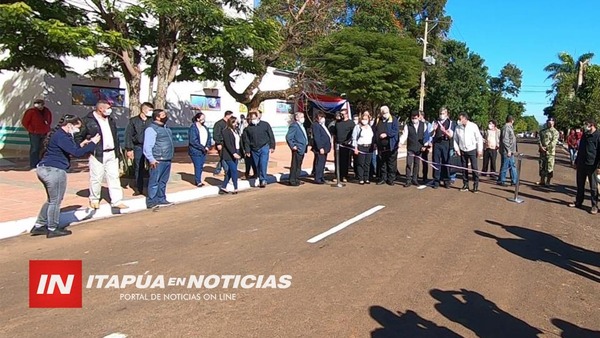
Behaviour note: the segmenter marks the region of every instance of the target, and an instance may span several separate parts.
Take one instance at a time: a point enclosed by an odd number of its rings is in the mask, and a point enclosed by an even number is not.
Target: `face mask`
[[[363,125],[367,125],[369,122],[369,120],[363,120],[361,121]]]
[[[112,109],[110,108],[108,109],[104,112],[105,117],[106,116],[110,116],[112,113]]]
[[[198,123],[201,123],[199,124],[204,125],[205,121],[203,120],[199,120]]]
[[[76,127],[72,126],[74,127],[71,127],[71,131],[69,132],[73,135],[76,134],[80,132],[80,128]]]
[[[167,120],[168,122],[168,118],[166,115],[165,117],[160,119],[160,121],[164,124],[166,124]]]
[[[259,119],[252,119],[251,122],[253,125],[257,125],[259,121],[257,120]]]
[[[35,108],[42,109],[43,107],[44,106],[38,103],[37,103],[35,104],[34,105]]]
[[[149,110],[145,112],[145,116],[148,117],[152,117],[153,113],[153,111],[151,110]]]
[[[298,120],[298,123],[302,124],[306,121],[304,120],[306,119],[302,118]]]
[[[416,124],[420,121],[417,119],[412,119],[412,123],[415,124]]]
[[[585,129],[585,132],[589,133],[591,130],[591,128],[587,126],[583,129]]]
[[[493,124],[489,124],[488,127],[491,131],[494,127],[494,125]]]
[[[322,118],[319,120],[320,124],[325,124],[325,118]]]
[[[388,118],[389,120],[390,114],[389,113],[385,113],[384,115],[383,113],[383,118],[387,120]]]
[[[445,116],[447,115],[441,115],[443,114],[439,115],[439,120],[441,121],[445,121],[447,117]]]

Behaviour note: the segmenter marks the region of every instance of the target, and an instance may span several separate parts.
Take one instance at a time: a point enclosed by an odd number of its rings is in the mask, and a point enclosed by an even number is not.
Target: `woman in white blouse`
[[[354,153],[357,157],[357,162],[356,169],[358,182],[362,185],[370,183],[369,178],[369,173],[372,157],[374,132],[370,124],[371,118],[369,112],[364,112],[359,119],[359,124],[355,126],[352,136],[352,144],[354,148]]]

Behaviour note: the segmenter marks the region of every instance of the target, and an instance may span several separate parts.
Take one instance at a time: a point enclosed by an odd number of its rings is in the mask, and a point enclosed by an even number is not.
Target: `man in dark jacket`
[[[595,215],[598,211],[597,204],[598,193],[597,188],[598,181],[596,178],[600,173],[600,131],[597,130],[596,122],[592,120],[586,121],[585,133],[580,140],[576,162],[576,172],[577,192],[575,202],[569,204],[569,207],[574,207],[581,208],[584,200],[585,188],[586,180],[589,181],[591,193],[591,201],[592,207],[590,213]]]
[[[299,179],[301,172],[301,168],[304,156],[306,152],[308,144],[308,138],[307,133],[304,127],[305,117],[303,111],[298,113],[294,114],[294,121],[290,126],[286,135],[286,141],[292,152],[292,156],[290,168],[289,183],[292,186],[298,186],[303,183]]]
[[[389,108],[386,106],[382,106],[380,110],[380,116],[374,128],[375,140],[377,146],[378,156],[381,163],[381,180],[376,184],[381,185],[385,183],[389,185],[393,185],[396,177],[397,169],[398,142],[399,126],[397,118],[391,115]]]
[[[343,182],[347,182],[352,150],[352,133],[356,124],[351,120],[349,118],[348,110],[344,109],[340,113],[341,117],[341,121],[336,122],[335,127],[335,142],[340,145],[339,152],[339,162],[340,178]]]
[[[328,154],[332,148],[332,138],[328,128],[326,127],[325,123],[326,121],[324,113],[320,112],[317,116],[315,123],[313,123],[312,128],[313,139],[312,150],[316,159],[314,168],[315,172],[314,175],[316,184],[325,184],[324,175],[324,171]]]
[[[148,193],[146,199],[146,204],[148,209],[154,209],[159,207],[173,205],[166,198],[166,187],[169,179],[172,161],[174,154],[174,147],[171,129],[166,126],[168,119],[167,111],[160,109],[154,109],[152,117],[153,122],[145,131],[144,146],[143,150],[145,156],[148,160],[150,168],[150,176],[148,184]]]
[[[125,140],[124,140],[127,157],[133,161],[133,170],[135,174],[135,189],[134,196],[142,194],[144,186],[144,179],[147,173],[146,164],[146,159],[143,153],[144,130],[150,125],[153,109],[153,104],[146,102],[141,105],[141,110],[140,115],[130,118],[128,125],[125,132]]]
[[[223,130],[227,128],[227,122],[229,118],[233,115],[233,112],[228,110],[224,113],[224,117],[213,125],[213,136],[214,142],[219,153],[219,161],[216,166],[214,173],[214,175],[220,174],[222,168],[227,173],[227,166],[226,162],[222,159],[223,137]]]
[[[77,136],[79,144],[85,139],[89,139],[97,134],[101,134],[101,141],[97,144],[95,149],[89,159],[90,181],[89,195],[90,207],[98,210],[101,197],[101,185],[105,176],[107,182],[112,208],[124,209],[129,207],[122,203],[123,195],[119,174],[119,159],[121,155],[116,123],[114,119],[110,116],[112,112],[110,104],[104,100],[99,100],[96,105],[96,109],[82,119],[83,123],[80,133]]]
[[[34,101],[34,106],[26,110],[23,117],[22,122],[23,125],[29,134],[30,144],[30,169],[35,169],[40,159],[42,148],[46,135],[50,132],[50,128],[52,123],[52,113],[46,106],[45,108],[44,100],[38,99]]]
[[[274,151],[276,143],[272,128],[269,123],[259,119],[259,114],[253,111],[248,114],[251,124],[247,127],[243,137],[244,150],[246,157],[252,156],[252,157],[257,169],[261,188],[265,188],[267,184],[267,170],[269,158],[269,154]]]

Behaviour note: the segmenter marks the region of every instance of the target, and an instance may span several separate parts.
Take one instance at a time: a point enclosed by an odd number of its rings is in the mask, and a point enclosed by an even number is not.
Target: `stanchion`
[[[339,161],[339,157],[340,147],[338,143],[336,143],[335,152],[335,168],[337,183],[334,187],[343,187],[345,186],[341,183],[340,170]]]
[[[519,198],[518,193],[519,195],[519,189],[521,173],[521,166],[523,155],[521,152],[519,155],[518,153],[517,173],[517,180],[515,188],[515,193],[513,198],[508,198],[509,201],[519,204],[523,203],[524,201],[523,199]]]

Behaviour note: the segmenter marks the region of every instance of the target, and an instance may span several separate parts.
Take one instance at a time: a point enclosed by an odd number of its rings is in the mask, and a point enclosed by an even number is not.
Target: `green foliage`
[[[438,115],[438,110],[442,107],[448,108],[452,117],[456,117],[461,112],[467,112],[473,121],[480,125],[487,125],[488,98],[489,92],[487,82],[488,70],[480,56],[470,51],[464,43],[453,40],[448,40],[443,43],[435,66],[430,68],[427,73],[425,104],[426,115],[434,117]]]
[[[48,2],[44,1],[28,1],[26,2],[12,2],[0,4],[0,47],[9,53],[0,60],[0,70],[4,69],[16,71],[33,67],[64,76],[69,69],[60,58],[66,55],[82,57],[93,56],[96,52],[95,45],[105,36],[97,34],[92,27],[84,26],[85,20],[82,12],[63,1]]]
[[[332,34],[313,49],[309,65],[320,77],[324,79],[328,86],[338,92],[345,92],[351,102],[369,106],[387,104],[396,110],[414,107],[416,102],[415,97],[410,95],[412,90],[418,85],[419,74],[421,69],[420,48],[413,39],[399,37],[399,35],[365,31],[354,28],[345,28],[340,31]]]
[[[526,131],[531,132],[535,132],[539,131],[539,128],[540,126],[538,122],[534,116],[524,116],[520,119],[525,122],[526,126]]]

